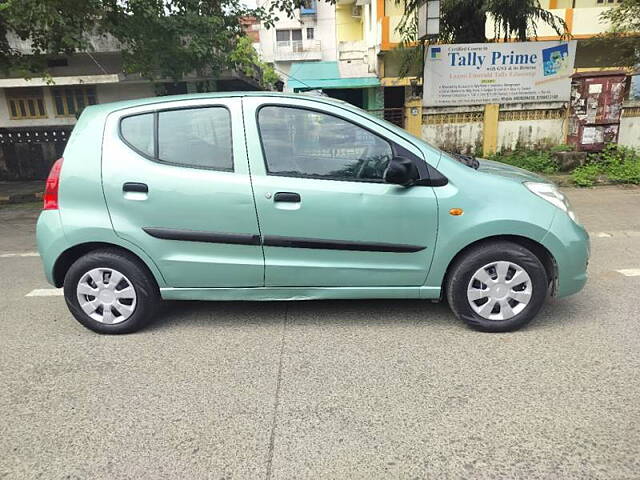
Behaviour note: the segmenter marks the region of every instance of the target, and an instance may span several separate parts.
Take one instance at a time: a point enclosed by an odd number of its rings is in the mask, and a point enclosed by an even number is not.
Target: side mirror
[[[411,159],[404,157],[396,156],[390,160],[383,176],[385,182],[387,183],[401,185],[407,187],[419,180],[420,176],[417,167]]]

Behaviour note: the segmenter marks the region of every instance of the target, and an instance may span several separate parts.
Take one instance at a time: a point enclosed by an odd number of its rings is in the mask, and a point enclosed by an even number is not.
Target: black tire
[[[548,295],[548,279],[546,271],[540,260],[529,250],[517,244],[505,240],[480,245],[467,252],[455,262],[449,271],[446,283],[446,294],[448,302],[455,315],[471,327],[485,332],[504,332],[516,330],[529,323],[538,313],[542,307]],[[511,262],[524,269],[531,279],[532,287],[532,293],[529,302],[523,310],[508,320],[492,320],[484,318],[474,311],[467,298],[467,289],[474,273],[484,266],[496,261],[506,261]]]
[[[160,296],[158,287],[150,271],[138,258],[122,250],[109,248],[92,251],[76,260],[66,273],[64,281],[64,296],[68,307],[74,317],[85,327],[96,332],[106,334],[121,334],[134,332],[144,327],[154,316],[160,303]],[[106,268],[115,270],[123,274],[130,282],[134,288],[136,297],[134,309],[128,318],[120,323],[108,324],[95,320],[82,309],[79,302],[77,292],[78,284],[86,273],[96,268]]]

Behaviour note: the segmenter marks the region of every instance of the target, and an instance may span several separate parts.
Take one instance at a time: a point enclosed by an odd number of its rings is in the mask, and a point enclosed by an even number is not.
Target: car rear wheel
[[[471,327],[488,332],[502,332],[515,330],[529,323],[537,314],[543,305],[548,293],[548,278],[544,267],[539,259],[530,250],[511,242],[497,242],[480,245],[468,252],[454,264],[449,274],[446,289],[448,302],[456,316],[464,321]]]
[[[129,333],[140,329],[152,319],[160,300],[158,288],[150,272],[136,257],[116,249],[106,249],[93,251],[78,259],[69,269],[64,279],[64,294],[66,302],[73,316],[84,326],[96,332],[114,334]]]

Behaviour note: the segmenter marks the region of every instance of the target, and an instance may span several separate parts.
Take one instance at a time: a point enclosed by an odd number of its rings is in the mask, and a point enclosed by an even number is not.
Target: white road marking
[[[35,289],[24,296],[28,297],[38,297],[59,296],[63,296],[63,288],[57,289]]]
[[[23,252],[21,253],[6,253],[0,254],[0,258],[6,258],[25,257],[37,257],[39,256],[38,252]]]
[[[640,237],[640,231],[632,230],[621,230],[619,231],[613,231],[603,232],[605,231],[597,232],[589,232],[589,235],[593,238],[603,238],[622,237],[626,237],[633,238]]]
[[[619,273],[625,276],[632,277],[636,276],[640,276],[640,268],[636,268],[634,269],[623,269],[615,270]]]

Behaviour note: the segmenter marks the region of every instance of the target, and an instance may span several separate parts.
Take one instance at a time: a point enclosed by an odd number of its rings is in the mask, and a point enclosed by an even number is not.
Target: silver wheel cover
[[[106,324],[117,324],[123,322],[129,318],[135,310],[137,298],[135,289],[129,279],[119,272],[110,268],[96,268],[89,271],[82,276],[77,285],[77,298],[80,306],[87,315],[98,322]]]
[[[517,264],[507,261],[496,261],[488,264],[477,270],[472,276],[467,289],[467,298],[470,306],[480,316],[489,320],[507,320],[521,313],[528,305],[531,299],[533,290],[531,279],[527,272]]]

